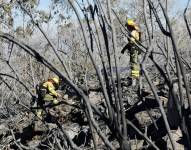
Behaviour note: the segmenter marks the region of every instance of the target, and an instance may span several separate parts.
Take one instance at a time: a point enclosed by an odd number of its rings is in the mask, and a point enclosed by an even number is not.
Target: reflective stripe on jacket
[[[42,87],[43,87],[47,89],[49,94],[53,96],[56,96],[56,98],[58,94],[57,93],[55,90],[55,87],[52,82],[48,81],[44,83],[43,83]]]

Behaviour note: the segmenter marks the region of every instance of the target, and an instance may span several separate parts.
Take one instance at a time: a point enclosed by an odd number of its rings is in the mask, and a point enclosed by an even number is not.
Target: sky
[[[168,10],[172,12],[172,16],[173,16],[178,12],[182,14],[187,4],[188,0],[168,0],[170,3],[170,1],[174,1],[174,5],[173,10]],[[40,10],[49,10],[50,4],[51,4],[51,0],[40,0],[40,3],[38,7]],[[125,0],[121,0],[122,5],[124,8],[126,4],[127,5],[130,0],[129,1]],[[15,23],[16,25],[20,24],[20,20],[22,19],[15,18],[16,23]],[[190,1],[189,8],[191,8],[191,3]],[[21,16],[19,18],[23,16],[21,14]]]
[[[177,11],[183,12],[187,4],[188,0],[176,0],[175,5],[174,3],[175,6],[174,8],[175,10],[174,9],[175,13]],[[188,6],[191,6],[191,2],[190,5]]]
[[[42,9],[46,9],[44,10],[48,9],[51,2],[51,0],[40,0],[39,8]]]
[[[174,9],[176,9],[173,11],[177,12],[175,11],[183,11],[187,4],[187,1],[189,0],[173,0],[176,1],[174,5],[175,5]],[[46,9],[48,9],[49,5],[51,1],[52,0],[40,0],[40,4],[39,8]],[[121,0],[122,3],[124,3],[128,0]],[[170,1],[172,0],[168,0]]]
[[[169,4],[171,1],[173,1],[174,5],[173,12],[175,12],[179,11],[183,12],[185,7],[186,7],[188,0],[169,0],[168,1]],[[129,2],[132,2],[137,0],[127,0],[129,1],[125,0],[121,0],[121,6],[124,7],[127,5],[128,5]],[[189,7],[191,5],[191,1],[190,3]]]
[[[170,1],[174,1],[175,3],[174,4],[173,11],[171,11],[175,14],[178,12],[183,12],[187,4],[188,0],[168,0],[170,3]],[[46,10],[48,9],[51,2],[51,0],[40,0],[40,3],[39,8]],[[121,0],[121,2],[122,4],[127,2],[127,0]],[[189,6],[191,7],[191,1]]]

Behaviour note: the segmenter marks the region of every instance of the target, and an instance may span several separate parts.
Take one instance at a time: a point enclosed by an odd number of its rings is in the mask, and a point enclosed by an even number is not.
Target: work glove
[[[42,112],[43,111],[39,110],[36,112],[36,116],[40,119],[42,120]]]
[[[53,104],[58,104],[60,102],[56,99],[54,99],[53,102]]]

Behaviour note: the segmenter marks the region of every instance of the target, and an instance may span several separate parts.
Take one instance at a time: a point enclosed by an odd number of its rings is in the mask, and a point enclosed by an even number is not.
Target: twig
[[[124,104],[122,97],[122,96],[121,79],[118,66],[119,64],[119,59],[117,53],[117,47],[116,38],[116,34],[113,21],[111,14],[111,1],[109,0],[107,0],[108,14],[111,24],[112,40],[113,44],[114,56],[116,71],[117,80],[118,94],[120,107],[121,111],[122,127],[123,134],[122,141],[122,147],[125,149],[130,149],[130,144],[126,141],[128,140],[127,135],[126,117],[125,111]]]
[[[13,138],[15,145],[20,149],[18,150],[23,150],[23,148],[20,148],[22,147],[18,144],[12,129],[10,129],[11,134]]]
[[[154,143],[143,133],[129,120],[126,120],[127,124],[129,125],[140,135],[152,146],[157,150],[159,150],[159,148],[154,144],[156,143]]]
[[[189,35],[191,39],[191,32],[188,22],[186,15],[187,10],[190,2],[190,0],[188,0],[186,8],[184,10],[184,20],[189,34]]]

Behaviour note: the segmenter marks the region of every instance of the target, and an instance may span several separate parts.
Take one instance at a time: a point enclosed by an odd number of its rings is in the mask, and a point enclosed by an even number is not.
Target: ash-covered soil
[[[64,95],[62,90],[58,92],[63,95],[58,105],[54,106],[48,106],[45,108],[47,111],[42,120],[36,117],[34,113],[35,111],[34,104],[32,108],[33,112],[26,110],[19,114],[4,113],[8,110],[1,109],[3,115],[0,115],[0,149],[4,150],[15,149],[49,149],[53,148],[60,149],[71,149],[71,143],[82,149],[94,149],[94,143],[95,141],[97,146],[96,148],[100,150],[104,149],[108,149],[90,124],[90,120],[87,114],[87,110],[82,99],[76,95],[74,91],[66,92]],[[140,131],[152,140],[161,150],[168,149],[172,149],[162,117],[158,107],[159,106],[154,96],[148,87],[143,87],[141,91],[135,87],[134,89],[125,82],[127,81],[122,81],[122,93],[126,114],[126,118],[134,124],[138,129]],[[176,123],[176,112],[173,107],[169,108],[168,99],[168,91],[164,85],[158,85],[158,92],[160,100],[168,117],[170,116],[170,123],[172,136],[176,143],[177,150],[184,150],[181,130]],[[153,149],[135,129],[128,123],[127,129],[128,135],[132,150],[143,149]],[[90,90],[86,92],[92,104],[97,107],[100,112],[107,114],[106,105],[98,84],[89,88]],[[119,144],[115,137],[115,133],[112,133],[102,118],[94,112],[95,114],[95,119],[99,125],[99,127],[112,144],[115,149],[119,149]],[[94,133],[94,140],[93,142],[92,132]],[[173,112],[175,116],[171,116]]]

